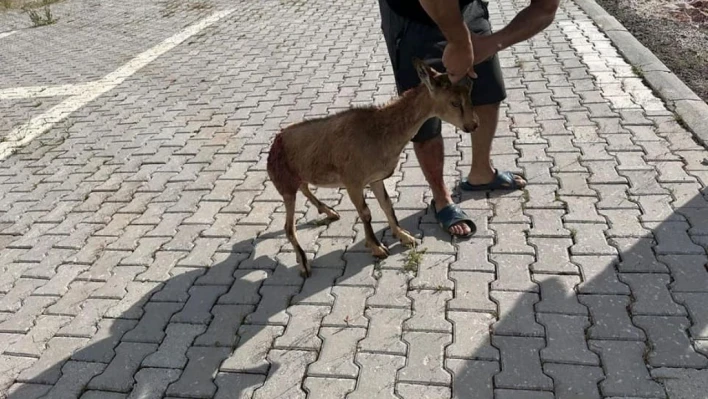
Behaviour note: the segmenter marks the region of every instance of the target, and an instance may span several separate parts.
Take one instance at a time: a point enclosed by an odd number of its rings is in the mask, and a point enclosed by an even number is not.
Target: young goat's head
[[[434,112],[440,119],[453,125],[467,133],[471,133],[475,131],[479,125],[479,121],[471,101],[472,82],[470,78],[465,78],[453,84],[450,80],[448,75],[437,71],[425,63],[421,60],[416,58],[413,62],[421,82],[427,87],[429,91],[434,104]]]

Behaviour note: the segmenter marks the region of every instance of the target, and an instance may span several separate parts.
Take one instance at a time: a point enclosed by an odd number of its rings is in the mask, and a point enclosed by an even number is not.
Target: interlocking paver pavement
[[[317,196],[340,211],[343,220],[327,225],[315,222],[318,211],[300,197],[297,215],[300,241],[313,261],[314,275],[305,281],[297,274],[296,259],[283,232],[284,208],[264,169],[269,143],[279,126],[358,105],[387,101],[396,93],[375,2],[279,1],[243,2],[140,2],[140,17],[123,15],[135,2],[94,7],[65,21],[84,2],[69,0],[56,8],[64,22],[0,38],[0,87],[77,84],[100,78],[137,54],[210,13],[234,7],[233,13],[167,52],[0,163],[0,396],[15,398],[381,398],[699,398],[708,386],[708,229],[708,155],[645,85],[596,26],[573,2],[565,2],[547,31],[500,54],[508,91],[493,151],[495,166],[525,173],[530,182],[525,193],[455,193],[478,225],[477,235],[469,241],[453,242],[440,230],[426,205],[431,198],[411,147],[405,148],[398,171],[386,182],[403,227],[419,235],[426,250],[417,267],[406,266],[406,250],[395,245],[380,208],[372,206],[377,234],[393,249],[391,258],[377,263],[364,248],[354,206],[340,190],[320,189]],[[65,99],[59,96],[0,101],[3,118],[0,135]],[[446,180],[452,186],[470,166],[470,138],[445,126]],[[489,3],[493,24],[498,28],[513,17],[523,2],[500,0]],[[0,16],[12,28],[21,27],[16,13]],[[32,68],[18,53],[32,55]]]

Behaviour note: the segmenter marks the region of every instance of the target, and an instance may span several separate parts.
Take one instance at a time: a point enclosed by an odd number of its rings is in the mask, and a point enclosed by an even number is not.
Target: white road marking
[[[41,135],[74,112],[103,94],[113,89],[139,70],[187,39],[236,11],[236,7],[228,10],[217,12],[188,27],[157,45],[140,54],[127,63],[98,81],[85,85],[82,90],[58,104],[44,113],[33,118],[28,122],[16,128],[6,136],[4,141],[0,143],[0,161],[4,160],[20,147],[29,143],[35,138]]]
[[[16,33],[18,31],[9,31],[5,32],[0,32],[0,39],[7,37]]]
[[[41,86],[19,87],[3,89],[0,89],[0,100],[11,100],[31,98],[41,97],[70,96],[77,95],[86,90],[92,89],[89,87],[96,84],[93,82],[87,82],[89,83],[63,85],[57,86]]]

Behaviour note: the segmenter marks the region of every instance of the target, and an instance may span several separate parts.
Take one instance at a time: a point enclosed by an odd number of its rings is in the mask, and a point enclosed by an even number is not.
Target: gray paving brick
[[[536,248],[536,253],[535,262],[531,264],[530,270],[535,273],[564,274],[577,274],[579,271],[577,267],[570,262],[569,249],[573,244],[570,238],[529,237],[529,243]]]
[[[181,370],[156,368],[155,368],[141,368],[135,376],[135,385],[130,394],[129,399],[137,398],[156,397],[162,397],[164,394],[168,386],[179,378]]]
[[[453,387],[453,398],[458,399],[473,397],[484,399],[489,399],[493,398],[493,376],[500,371],[500,367],[499,362],[485,361],[479,361],[456,359],[446,359],[446,366],[452,374]]]
[[[689,254],[704,255],[706,250],[695,244],[690,238],[687,232],[689,228],[689,224],[685,222],[680,222],[667,221],[660,223],[651,222],[643,224],[648,228],[652,230],[658,244],[655,248],[657,255],[680,254]]]
[[[97,290],[91,293],[91,298],[110,299],[121,299],[127,294],[127,286],[134,279],[136,275],[144,271],[144,267],[134,266],[124,266],[122,267],[117,267],[113,269],[111,275],[103,286]]]
[[[366,299],[375,293],[372,288],[366,287],[344,287],[336,286],[332,288],[332,293],[335,297],[335,301],[331,313],[323,319],[322,326],[329,327],[362,327],[367,328],[368,322],[364,315]]]
[[[128,393],[131,389],[134,383],[133,376],[138,369],[144,358],[157,349],[157,345],[153,344],[123,342],[115,349],[116,355],[111,362],[102,373],[91,380],[87,387],[90,389],[115,391]]]
[[[166,335],[164,340],[161,343],[157,351],[147,356],[142,362],[142,367],[153,367],[179,369],[184,368],[187,362],[186,352],[196,337],[205,331],[205,327],[201,325],[174,323],[170,323],[165,330]]]
[[[492,333],[496,335],[507,335],[533,337],[540,337],[544,336],[544,331],[543,326],[537,323],[534,316],[534,304],[538,302],[538,294],[533,293],[517,292],[491,291],[491,298],[499,305],[498,320],[492,327]]]
[[[144,306],[145,312],[135,328],[129,331],[123,336],[122,341],[129,342],[160,343],[165,336],[164,330],[173,314],[179,311],[183,305],[179,303],[162,303],[150,302]]]
[[[261,375],[249,374],[225,373],[218,373],[215,379],[215,383],[218,388],[215,398],[218,399],[246,399],[251,398],[254,391],[262,385],[265,380],[265,376]]]
[[[445,387],[425,385],[411,384],[401,383],[396,385],[396,388],[400,396],[405,399],[416,398],[450,398],[452,393],[450,387]]]
[[[322,344],[322,339],[318,334],[322,320],[330,311],[331,307],[323,306],[295,305],[287,309],[290,319],[283,335],[276,339],[274,347],[278,349],[291,350],[291,349],[304,350],[318,350]]]
[[[671,292],[704,292],[708,291],[708,274],[705,268],[708,263],[708,257],[700,255],[669,255],[665,256],[660,256],[659,260],[667,265],[671,271],[671,276],[673,280],[670,285]]]
[[[406,366],[401,369],[398,374],[398,382],[414,382],[430,384],[449,384],[451,381],[451,375],[444,369],[443,360],[445,346],[452,342],[452,335],[444,333],[416,332],[404,332],[403,339],[408,345],[408,360]]]
[[[449,265],[455,260],[454,256],[428,254],[423,257],[417,270],[416,277],[411,280],[409,284],[411,289],[434,289],[439,290],[444,289],[449,290],[453,289],[453,282],[448,277],[448,273]]]
[[[601,397],[597,384],[605,378],[603,371],[600,367],[580,365],[564,364],[544,363],[544,372],[554,380],[556,398],[561,399],[581,398],[584,399],[600,399]]]
[[[114,347],[117,347],[124,334],[135,326],[137,322],[133,320],[117,319],[112,319],[104,318],[99,322],[97,331],[84,347],[74,352],[71,358],[75,360],[87,362],[95,362],[109,364],[115,355]]]
[[[577,287],[578,292],[584,294],[607,294],[628,295],[630,292],[629,287],[618,279],[615,267],[617,260],[615,257],[605,256],[571,256],[571,261],[579,266],[584,282]]]
[[[494,376],[495,388],[543,390],[553,390],[553,382],[550,377],[544,375],[541,366],[541,361],[539,357],[539,350],[545,346],[544,340],[540,338],[518,337],[492,336],[492,344],[499,348],[501,356],[501,372]]]
[[[447,358],[456,358],[497,361],[499,360],[498,348],[491,346],[490,335],[490,326],[496,319],[491,315],[483,313],[463,312],[448,312],[448,318],[453,321],[454,339],[452,344],[446,348],[445,354]]]
[[[541,237],[551,238],[552,237],[570,237],[570,231],[563,226],[563,220],[562,218],[566,211],[559,209],[526,209],[525,212],[532,217],[532,228],[528,231],[529,243],[536,241]]]
[[[264,385],[255,391],[253,398],[256,399],[277,397],[299,398],[305,398],[306,394],[302,388],[302,381],[305,376],[306,369],[308,364],[314,361],[316,357],[315,353],[307,351],[288,351],[272,350],[268,355],[268,360],[272,363],[279,365],[279,367],[271,367],[269,374]]]
[[[588,186],[590,174],[589,173],[575,172],[570,173],[565,171],[566,170],[562,169],[553,174],[560,180],[560,187],[557,193],[565,200],[570,199],[580,201],[584,197],[595,197],[597,193]]]
[[[554,185],[530,185],[525,188],[525,190],[528,194],[529,200],[525,203],[525,208],[528,212],[529,209],[557,209],[561,210],[564,209],[564,204],[555,198],[558,187]]]
[[[261,298],[259,291],[264,280],[268,277],[268,272],[261,270],[236,270],[233,275],[236,281],[231,286],[228,292],[220,296],[217,303],[222,304],[249,304],[253,305],[258,304]]]
[[[14,285],[0,300],[0,311],[9,312],[17,312],[23,306],[23,302],[34,290],[43,285],[46,284],[46,280],[19,278]],[[40,306],[40,302],[37,302],[36,306]]]
[[[84,388],[93,377],[99,374],[105,369],[106,365],[99,363],[92,363],[72,361],[68,361],[62,368],[62,376],[52,388],[47,393],[47,397],[55,397],[59,398],[78,397],[82,392]]]
[[[46,315],[37,317],[34,326],[25,334],[12,334],[16,339],[7,343],[4,349],[3,353],[17,356],[40,357],[48,342],[62,326],[70,322],[71,318],[66,316],[57,316]]]
[[[211,398],[215,394],[217,387],[213,381],[214,374],[223,360],[229,356],[230,348],[216,347],[191,347],[187,352],[187,356],[189,360],[186,367],[177,381],[169,385],[167,392],[168,395],[172,395],[187,396],[201,398]]]
[[[660,316],[664,315],[668,316],[673,315],[686,315],[686,310],[681,306],[674,302],[668,289],[668,285],[670,282],[670,276],[665,274],[622,274],[621,279],[631,286],[634,298],[634,302],[631,304],[630,309],[633,315],[656,315]]]
[[[706,312],[704,304],[708,298],[708,294],[702,293],[676,293],[675,297],[678,302],[685,306],[693,323],[689,330],[691,335],[695,339],[701,338],[703,339],[708,338],[708,334],[702,326],[708,325],[708,312]]]
[[[194,345],[199,346],[219,346],[232,347],[235,343],[237,336],[236,334],[245,316],[253,311],[253,306],[235,305],[216,305],[210,310],[214,317],[209,325],[208,330],[194,341]]]
[[[641,342],[611,341],[600,341],[590,340],[589,345],[591,350],[597,351],[601,358],[607,378],[600,382],[600,388],[603,396],[615,396],[657,398],[665,397],[664,391],[660,385],[652,380],[642,358],[645,348],[645,344]]]
[[[151,295],[159,290],[161,284],[153,282],[129,282],[126,287],[128,293],[119,301],[115,305],[110,307],[104,314],[107,317],[129,319],[138,319],[142,316],[144,304],[150,299]]]
[[[85,345],[88,340],[80,338],[56,337],[48,341],[47,348],[39,359],[24,369],[17,377],[17,382],[27,382],[43,384],[55,384],[59,379],[61,375],[61,369],[67,357],[76,350]]]
[[[587,308],[579,303],[575,292],[575,288],[580,282],[580,278],[575,276],[559,275],[546,275],[534,274],[533,279],[538,282],[541,290],[541,301],[535,304],[536,312],[575,315],[588,315]]]
[[[409,274],[397,270],[385,269],[379,270],[378,284],[374,295],[367,298],[366,306],[377,307],[411,308],[411,299],[406,296],[408,288],[408,283],[411,278]]]
[[[403,321],[410,317],[411,312],[407,309],[383,308],[367,308],[366,315],[370,321],[370,326],[368,330],[366,338],[359,342],[358,347],[359,351],[368,352],[382,353],[405,356],[407,348],[405,344],[401,339]]]
[[[495,303],[489,298],[489,285],[494,279],[494,274],[478,272],[450,272],[450,278],[455,281],[455,297],[448,302],[448,309],[453,310],[470,311],[495,312],[497,308]]]
[[[535,250],[526,243],[526,239],[524,231],[529,229],[527,224],[490,224],[490,228],[495,232],[497,237],[496,243],[497,244],[491,247],[491,253],[500,254],[526,254],[533,255]]]
[[[599,360],[597,356],[587,348],[585,340],[585,329],[590,326],[590,322],[588,318],[584,316],[553,314],[547,314],[541,313],[537,315],[538,321],[546,327],[547,347],[541,350],[540,355],[543,362],[551,362],[590,365],[599,365]]]
[[[412,299],[413,305],[413,310],[412,317],[404,322],[403,327],[404,331],[416,331],[441,332],[452,333],[452,325],[445,317],[446,303],[453,297],[450,291],[410,291],[408,296]]]
[[[610,243],[618,248],[620,255],[620,261],[617,266],[619,271],[625,273],[668,273],[669,270],[664,263],[659,261],[653,251],[654,242],[653,238],[614,238],[610,240]]]
[[[633,321],[646,332],[651,343],[651,350],[648,356],[648,363],[654,367],[670,367],[703,368],[708,364],[708,358],[695,352],[692,346],[686,331],[690,325],[689,319],[682,317],[655,316],[634,316]]]
[[[673,199],[670,195],[641,195],[629,197],[638,203],[642,211],[640,219],[643,223],[652,222],[678,221],[682,221],[686,220],[683,216],[675,212],[671,204]]]
[[[324,339],[324,342],[317,361],[309,365],[307,372],[308,376],[318,377],[328,377],[355,378],[358,373],[358,368],[354,363],[354,356],[358,342],[366,336],[366,329],[356,328],[345,328],[323,327],[318,334]]]
[[[656,173],[649,170],[623,170],[618,173],[628,179],[630,184],[630,188],[629,193],[632,195],[644,196],[649,195],[660,195],[669,194],[669,191],[659,185],[656,179]]]
[[[20,399],[35,399],[40,398],[46,395],[53,386],[41,384],[23,383],[16,383],[9,387],[7,393],[3,393],[8,397]]]
[[[537,391],[522,390],[510,389],[495,389],[495,398],[500,399],[550,399],[554,398],[553,392]]]
[[[289,317],[286,312],[290,299],[299,291],[299,287],[291,286],[263,286],[259,292],[263,298],[257,307],[255,311],[246,317],[247,324],[272,324],[285,326],[288,322]]]
[[[212,318],[210,311],[219,297],[227,291],[227,286],[195,286],[189,289],[190,298],[184,306],[181,311],[172,316],[171,321],[177,323],[209,324]]]
[[[609,245],[604,235],[604,231],[608,229],[608,226],[604,224],[592,224],[584,223],[580,224],[572,223],[567,223],[566,225],[572,233],[575,243],[570,249],[571,255],[617,255],[617,249]]]
[[[530,276],[529,267],[534,261],[533,256],[521,255],[510,255],[492,254],[491,259],[497,266],[497,279],[491,283],[491,290],[512,291],[538,292],[538,285],[532,281]]]
[[[279,326],[242,325],[238,332],[240,339],[237,347],[233,353],[221,364],[220,370],[228,372],[240,372],[266,374],[269,366],[266,357],[276,338],[283,334],[284,328]]]
[[[347,396],[348,398],[359,399],[369,398],[374,396],[384,398],[397,398],[394,392],[397,370],[401,369],[405,364],[406,358],[401,356],[367,353],[358,353],[356,356],[356,362],[360,367],[360,371],[358,379],[361,382],[366,381],[365,384],[359,382],[357,390]]]
[[[630,305],[630,297],[622,295],[579,295],[578,298],[581,303],[588,306],[593,322],[593,324],[587,332],[588,337],[592,339],[613,339],[636,340],[645,340],[645,333],[640,329],[633,325],[629,317],[628,308]]]

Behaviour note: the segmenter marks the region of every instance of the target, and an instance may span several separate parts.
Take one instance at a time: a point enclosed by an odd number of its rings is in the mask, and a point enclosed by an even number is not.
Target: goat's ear
[[[436,74],[434,70],[424,62],[418,58],[413,58],[413,64],[421,81],[425,84],[428,89],[432,92],[434,89],[435,83],[434,79]]]

